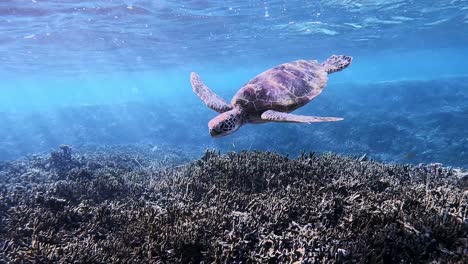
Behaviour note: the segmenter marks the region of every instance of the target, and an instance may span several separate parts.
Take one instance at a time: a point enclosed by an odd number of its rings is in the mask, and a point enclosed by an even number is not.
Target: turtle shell
[[[282,64],[268,70],[258,75],[242,87],[236,94],[232,100],[231,105],[239,105],[247,111],[251,113],[258,112],[262,112],[266,110],[275,110],[285,112],[290,112],[306,104],[315,97],[319,95],[325,86],[328,79],[328,75],[321,64],[316,61],[299,60],[293,62]]]

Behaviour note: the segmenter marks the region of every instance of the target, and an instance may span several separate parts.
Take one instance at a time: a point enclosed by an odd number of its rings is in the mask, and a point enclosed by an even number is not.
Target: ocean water
[[[468,0],[184,0],[0,0],[0,264],[5,263],[468,263]],[[352,65],[329,76],[328,84],[320,95],[294,113],[305,115],[343,117],[344,121],[307,124],[283,123],[247,124],[231,135],[215,138],[210,136],[207,123],[219,114],[208,108],[191,89],[190,72],[196,72],[213,91],[227,101],[247,82],[261,72],[280,64],[300,59],[324,61],[333,54],[353,56]]]
[[[295,156],[301,151],[328,152],[360,156],[366,154],[374,159],[394,163],[423,163],[440,162],[447,166],[468,167],[468,0],[395,0],[231,1],[195,0],[191,1],[109,0],[95,1],[73,0],[1,0],[0,8],[0,160],[13,160],[30,154],[48,152],[62,144],[67,144],[78,150],[102,145],[143,144],[172,147],[198,155],[208,148],[222,151],[269,150]],[[220,138],[211,138],[206,123],[218,113],[207,108],[191,90],[189,72],[196,71],[211,89],[227,100],[252,77],[275,65],[299,59],[316,59],[321,61],[333,54],[346,54],[354,57],[352,65],[343,71],[332,74],[323,93],[296,113],[300,114],[343,117],[345,121],[306,125],[273,123],[257,125],[246,125],[234,134]]]

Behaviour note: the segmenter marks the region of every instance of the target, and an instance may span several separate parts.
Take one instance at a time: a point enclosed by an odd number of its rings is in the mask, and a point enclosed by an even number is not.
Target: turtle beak
[[[215,129],[211,129],[210,127],[209,132],[212,137],[220,137],[222,133],[219,131]]]

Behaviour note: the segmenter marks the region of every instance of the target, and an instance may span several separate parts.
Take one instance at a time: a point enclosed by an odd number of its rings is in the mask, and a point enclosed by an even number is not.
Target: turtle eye
[[[228,122],[223,122],[220,127],[220,130],[223,131],[229,131],[229,127],[227,123]]]

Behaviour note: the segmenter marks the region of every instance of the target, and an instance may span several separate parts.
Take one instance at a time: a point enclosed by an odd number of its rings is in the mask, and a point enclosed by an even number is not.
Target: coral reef
[[[363,157],[344,157],[332,154],[304,153],[294,159],[271,152],[248,152],[221,154],[209,150],[200,159],[189,162],[176,151],[164,149],[122,148],[101,149],[72,155],[70,146],[62,146],[60,150],[46,156],[32,156],[25,159],[0,163],[0,262],[16,263],[33,262],[52,262],[106,263],[111,262],[204,263],[311,263],[326,262],[349,263],[413,263],[435,261],[446,263],[462,263],[468,261],[468,179],[465,171],[443,167],[439,164],[401,165],[383,164]]]

